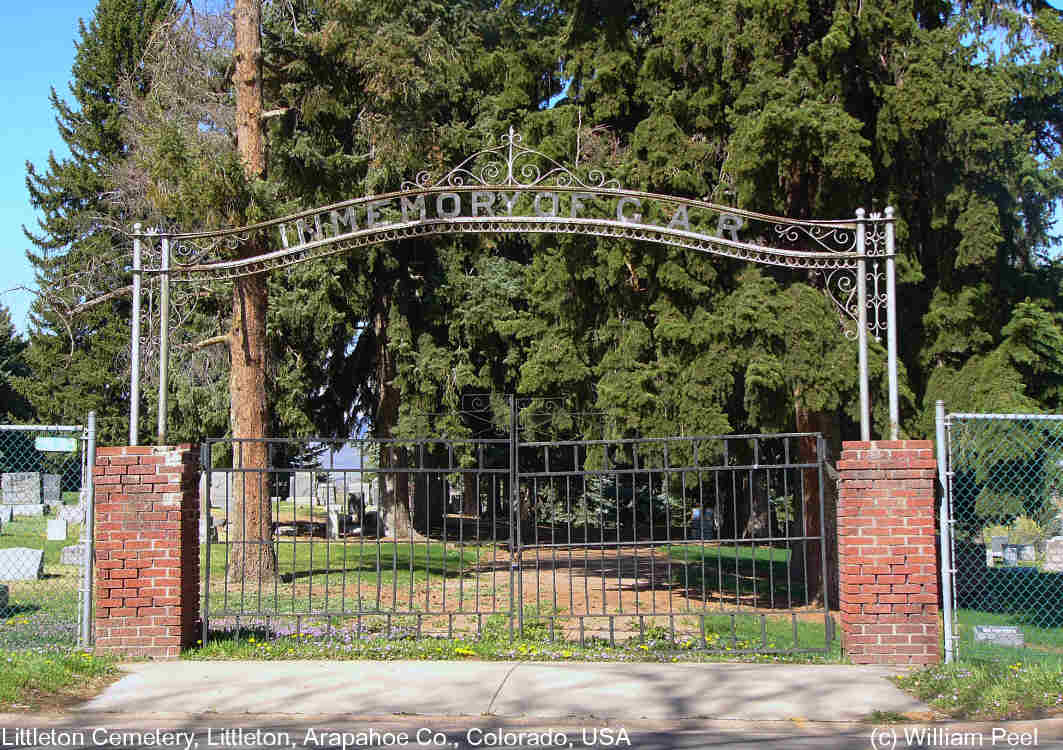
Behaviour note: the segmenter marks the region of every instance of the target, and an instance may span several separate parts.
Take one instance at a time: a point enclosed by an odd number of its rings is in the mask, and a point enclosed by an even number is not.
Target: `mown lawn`
[[[707,542],[669,546],[668,555],[675,563],[672,572],[674,584],[685,591],[710,593],[719,599],[755,597],[763,606],[788,608],[807,604],[803,579],[805,572],[799,545],[793,544],[790,548],[751,543],[733,544],[720,544]],[[821,571],[810,569],[807,575],[821,578]]]
[[[0,583],[8,587],[8,604],[6,609],[0,609],[0,649],[22,649],[59,645],[74,646],[77,642],[78,595],[82,574],[81,567],[60,565],[59,561],[62,548],[78,542],[82,525],[68,524],[68,535],[66,541],[46,541],[46,517],[17,517],[0,529],[0,548],[24,547],[44,550],[44,577],[38,580],[5,580],[5,572],[0,569]]]
[[[959,609],[958,614],[958,653],[962,661],[968,663],[985,663],[992,662],[1008,664],[1018,663],[1054,665],[1063,669],[1063,627],[1052,628],[1040,627],[1028,623],[1021,614],[1002,614],[970,609]],[[1025,647],[1011,647],[974,639],[974,628],[978,625],[1001,625],[1018,626],[1024,637]]]
[[[37,710],[64,706],[84,698],[118,674],[114,658],[97,656],[86,652],[51,647],[34,650],[0,650],[0,710]]]

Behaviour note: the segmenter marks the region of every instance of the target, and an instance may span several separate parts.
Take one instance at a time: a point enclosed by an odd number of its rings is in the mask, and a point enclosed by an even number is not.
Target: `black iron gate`
[[[817,434],[790,434],[523,442],[514,427],[506,438],[394,440],[210,440],[203,447],[201,536],[212,541],[202,545],[204,643],[219,631],[248,628],[278,636],[308,634],[343,639],[496,632],[577,642],[667,641],[683,646],[739,653],[828,652],[833,636],[826,594],[822,438]]]

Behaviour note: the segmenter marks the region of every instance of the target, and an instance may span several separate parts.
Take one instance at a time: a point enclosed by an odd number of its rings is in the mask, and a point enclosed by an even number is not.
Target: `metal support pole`
[[[892,207],[886,207],[885,216],[887,303],[887,339],[890,439],[896,441],[899,437],[899,405],[897,363],[897,319],[896,288],[894,212]]]
[[[169,238],[164,236],[161,240],[162,272],[160,282],[161,291],[160,300],[159,382],[158,401],[158,424],[157,445],[165,445],[166,437],[167,404],[168,390],[169,326],[170,299],[169,288],[169,273],[170,263]]]
[[[81,602],[82,606],[80,644],[82,648],[88,648],[92,643],[92,614],[93,610],[92,601],[94,555],[94,469],[96,462],[96,412],[91,410],[88,414],[87,435],[87,459],[86,474],[83,478],[82,485],[88,491],[85,501],[82,536],[84,541],[83,580],[84,593]]]
[[[511,605],[516,598],[517,637],[523,637],[523,591],[522,568],[522,537],[521,528],[523,522],[519,481],[519,441],[517,407],[516,395],[511,393],[508,397],[510,416],[510,467],[509,471],[510,489],[511,529],[510,533],[511,553]],[[514,577],[516,586],[514,595],[513,579]]]
[[[939,399],[936,403],[936,444],[939,486],[941,499],[939,516],[940,534],[941,588],[944,607],[943,617],[945,662],[952,663],[955,659],[952,627],[953,623],[952,575],[953,571],[950,515],[947,447],[945,424],[945,404]]]
[[[130,417],[129,428],[129,445],[134,446],[138,445],[138,434],[140,395],[140,346],[141,324],[141,283],[142,252],[140,232],[143,225],[137,222],[134,226],[133,259],[133,299],[131,345]]]
[[[858,255],[856,275],[856,283],[858,295],[857,305],[858,347],[860,402],[861,441],[870,441],[870,400],[869,389],[868,354],[867,288],[865,245],[866,240],[865,221],[865,210],[861,208],[856,211],[857,224],[856,249]]]

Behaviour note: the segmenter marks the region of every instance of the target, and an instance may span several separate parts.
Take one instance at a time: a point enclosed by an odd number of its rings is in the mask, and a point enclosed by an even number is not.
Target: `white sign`
[[[77,442],[75,438],[50,437],[37,437],[35,440],[35,447],[37,451],[42,452],[70,453],[76,450]]]

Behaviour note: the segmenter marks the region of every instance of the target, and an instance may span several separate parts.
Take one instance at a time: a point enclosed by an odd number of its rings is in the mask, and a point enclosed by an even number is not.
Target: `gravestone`
[[[1007,542],[1007,536],[992,536],[989,544],[986,548],[986,563],[987,567],[992,567],[997,559],[1003,560],[1004,554],[1004,548]]]
[[[347,498],[347,506],[346,511],[348,515],[357,518],[361,517],[364,506],[363,495],[356,493],[348,493]]]
[[[318,482],[314,487],[314,504],[320,506],[331,508],[338,508],[337,492],[335,486],[331,484]]]
[[[386,528],[382,517],[378,511],[374,510],[365,511],[360,529],[360,535],[367,537],[381,537],[386,535]]]
[[[1022,545],[1018,545],[1018,560],[1022,562],[1035,562],[1037,557],[1036,552],[1036,546],[1033,544],[1024,544]]]
[[[64,541],[67,539],[68,529],[67,521],[60,519],[51,519],[47,521],[47,541]]]
[[[1018,562],[1018,554],[1017,545],[1004,545],[1003,555],[1005,566],[1016,566]]]
[[[208,515],[205,519],[201,517],[199,527],[200,542],[215,543],[219,542],[219,535],[216,520],[213,516]]]
[[[336,539],[346,535],[352,526],[352,517],[348,514],[343,513],[336,511],[330,511],[328,514],[328,534],[329,538]]]
[[[291,475],[289,490],[289,501],[298,504],[312,504],[314,495],[313,487],[316,482],[314,472],[298,471]]]
[[[54,474],[43,474],[41,477],[42,484],[41,497],[41,503],[48,505],[59,505],[61,502],[61,492],[60,475]]]
[[[13,517],[21,516],[40,517],[44,515],[46,506],[42,504],[18,504],[9,506]]]
[[[983,642],[993,645],[1016,647],[1024,647],[1024,636],[1018,626],[974,626],[974,641]]]
[[[84,522],[85,509],[82,506],[66,505],[60,505],[57,511],[57,518],[72,524],[79,524]]]
[[[83,563],[85,555],[86,544],[82,541],[73,545],[67,546],[62,548],[60,556],[60,564],[80,567]]]
[[[694,539],[715,539],[715,524],[714,511],[710,509],[693,508],[689,538]]]
[[[43,550],[21,547],[0,549],[0,580],[10,581],[15,580],[39,580],[43,575]]]
[[[13,515],[12,506],[0,505],[0,523],[10,523],[12,519]]]
[[[1063,572],[1063,536],[1056,536],[1047,540],[1045,544],[1045,559],[1041,569],[1046,572]]]
[[[233,503],[233,480],[234,474],[231,472],[211,471],[210,496],[210,505],[214,508],[226,508],[230,514]],[[199,490],[200,498],[205,499],[207,494],[206,471],[200,475]]]
[[[0,617],[6,616],[6,611],[8,607],[9,598],[8,587],[4,585],[0,585]]]
[[[25,504],[34,505],[42,504],[40,474],[36,472],[17,472],[13,473],[5,473],[0,476],[0,496],[4,505],[21,505]]]

